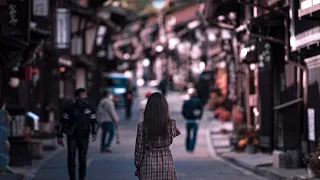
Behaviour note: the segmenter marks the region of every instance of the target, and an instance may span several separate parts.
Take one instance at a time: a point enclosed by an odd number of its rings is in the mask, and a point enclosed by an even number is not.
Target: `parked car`
[[[105,77],[104,76],[106,84],[105,82],[106,89],[110,92],[113,97],[114,102],[117,107],[124,106],[125,102],[124,95],[126,93],[127,89],[127,82],[130,80],[124,74],[116,73],[109,73],[111,74],[107,74]]]

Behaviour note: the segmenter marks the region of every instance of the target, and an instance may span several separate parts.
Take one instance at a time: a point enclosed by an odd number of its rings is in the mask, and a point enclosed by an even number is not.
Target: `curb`
[[[268,179],[275,180],[311,180],[310,178],[300,177],[287,177],[278,173],[276,173],[270,170],[269,171],[267,167],[259,166],[251,166],[238,161],[234,159],[229,157],[225,157],[220,155],[215,152],[211,138],[211,131],[210,129],[212,122],[209,122],[206,131],[206,135],[208,150],[212,158],[219,161],[223,162],[227,164],[231,167],[235,169],[239,170],[245,174],[250,175],[256,176],[258,178]]]
[[[213,146],[211,139],[211,133],[210,129],[212,122],[209,122],[206,129],[206,135],[207,147],[210,155],[212,159],[214,159],[219,162],[225,163],[226,164],[232,168],[240,171],[245,174],[256,178],[257,179],[262,180],[266,180],[266,178],[255,172],[240,165],[232,162],[217,154],[214,149]]]
[[[23,174],[21,179],[18,180],[32,180],[37,173],[41,168],[42,166],[43,168],[43,165],[63,150],[65,148],[58,147],[57,149],[46,157],[41,160],[35,167],[33,167],[29,170],[29,174]]]
[[[25,177],[23,174],[17,173],[10,173],[12,174],[6,173],[8,174],[0,174],[1,179],[8,180],[24,180],[24,176]]]
[[[290,178],[282,176],[281,176],[278,174],[274,173],[270,171],[264,170],[263,168],[251,166],[241,163],[236,160],[235,160],[232,158],[224,157],[220,157],[227,161],[241,167],[254,173],[265,178],[275,180],[292,180],[295,178]]]

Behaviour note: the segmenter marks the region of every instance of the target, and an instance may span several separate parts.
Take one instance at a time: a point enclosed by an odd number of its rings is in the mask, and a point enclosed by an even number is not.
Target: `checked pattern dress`
[[[159,139],[157,142],[150,144],[146,141],[147,137],[146,136],[146,132],[143,126],[142,122],[139,123],[137,132],[136,143],[135,148],[134,161],[136,168],[135,175],[141,180],[175,180],[177,179],[172,155],[169,147],[172,143],[175,137],[181,134],[179,130],[176,125],[176,120],[170,120],[170,130],[168,138],[163,140]]]

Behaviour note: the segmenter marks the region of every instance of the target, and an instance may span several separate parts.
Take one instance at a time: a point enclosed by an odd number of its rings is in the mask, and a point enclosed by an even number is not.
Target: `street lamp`
[[[164,49],[162,45],[157,45],[155,50],[158,52],[162,52]]]
[[[256,65],[254,64],[250,64],[250,70],[254,71],[256,69]]]
[[[223,61],[219,63],[220,68],[225,68],[226,64],[225,61]]]
[[[142,63],[144,67],[148,67],[150,64],[150,60],[146,58],[145,58]]]
[[[128,60],[130,57],[131,56],[127,53],[125,53],[123,58],[126,60]]]
[[[169,45],[168,43],[169,47],[167,47],[171,50],[174,50],[179,43],[180,42],[179,38],[174,37],[169,39]]]

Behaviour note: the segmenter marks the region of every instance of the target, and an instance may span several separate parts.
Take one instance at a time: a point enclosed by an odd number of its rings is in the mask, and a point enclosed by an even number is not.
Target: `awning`
[[[78,5],[73,3],[71,7],[71,12],[74,14],[88,18],[92,21],[98,23],[102,24],[107,26],[115,31],[118,31],[119,29],[119,27],[113,22],[110,19],[101,17],[99,16],[98,15],[96,11],[90,8],[84,7]]]
[[[93,69],[96,67],[96,64],[90,60],[90,57],[85,55],[81,55],[79,56],[75,56],[72,58],[76,60],[73,62],[75,62],[77,66],[82,66]]]
[[[50,37],[51,33],[52,32],[43,29],[37,28],[31,28],[31,34],[30,43],[26,50],[25,50],[23,54],[24,59],[21,63],[20,65],[24,65],[32,63],[35,59],[34,53],[35,55],[39,50],[39,49],[43,44],[45,40],[46,39]]]
[[[176,32],[178,32],[186,28],[187,28],[188,24],[189,23],[195,20],[196,19],[192,19],[179,23],[177,23],[177,24],[173,26],[173,30]]]
[[[313,50],[318,51],[319,45],[318,46],[320,39],[320,26],[317,26],[313,28],[303,32],[295,36],[295,43],[293,49],[292,47],[292,51],[300,50],[304,50],[306,48],[310,49],[307,51],[311,51]],[[318,48],[317,49],[309,48],[311,47],[315,46],[314,45]]]
[[[178,8],[173,8],[167,11],[166,14],[165,21],[166,26],[169,26],[171,20],[174,19],[174,20],[176,24],[180,24],[188,21],[197,17],[197,14],[200,8],[200,4],[194,1],[181,6],[176,7]]]
[[[0,33],[0,52],[2,53],[4,53],[8,54],[4,58],[3,54],[1,54],[0,58],[2,59],[0,60],[5,62],[4,68],[12,68],[20,64],[20,63],[23,59],[23,53],[27,48],[29,45],[30,44],[26,42],[14,37],[10,36],[2,35]]]
[[[15,51],[15,50],[19,51],[23,51],[24,50],[28,47],[29,43],[21,40],[17,38],[11,36],[5,35],[0,34],[0,43],[1,49],[9,50]]]
[[[145,8],[137,13],[138,19],[144,19],[154,15],[159,11],[151,5],[147,5]]]
[[[166,13],[169,14],[173,14],[178,11],[183,10],[187,8],[195,5],[199,6],[199,2],[192,0],[183,0],[185,1],[177,2],[173,1],[173,6],[170,7],[170,9],[168,9]]]
[[[144,22],[141,21],[135,21],[129,24],[123,29],[122,33],[126,33],[130,35],[135,35],[142,29],[143,25],[142,23]]]
[[[133,11],[130,10],[119,6],[119,7],[114,6],[110,5],[110,6],[99,9],[99,13],[103,13],[108,15],[110,20],[116,24],[123,28],[128,24],[133,21],[136,20],[137,16],[136,15]]]

